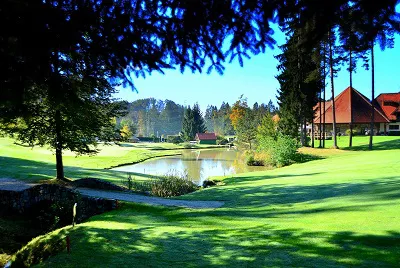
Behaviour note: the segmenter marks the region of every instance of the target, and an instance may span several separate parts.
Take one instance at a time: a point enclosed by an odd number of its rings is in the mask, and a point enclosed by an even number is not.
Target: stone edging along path
[[[99,190],[84,188],[74,188],[78,191],[83,195],[93,197],[108,199],[114,199],[127,202],[142,203],[152,205],[157,205],[173,207],[181,207],[197,209],[210,209],[222,207],[225,203],[221,201],[200,201],[167,199],[163,198],[147,196],[132,193],[112,191]],[[19,180],[8,178],[0,178],[0,190],[17,191],[22,191],[37,185],[24,182]]]

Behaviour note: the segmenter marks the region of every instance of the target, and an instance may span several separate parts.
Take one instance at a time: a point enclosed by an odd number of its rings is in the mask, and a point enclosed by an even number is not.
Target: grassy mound
[[[37,237],[32,240],[15,254],[12,259],[12,267],[30,267],[34,265],[42,262],[51,256],[66,250],[66,235],[69,233],[66,231],[72,227],[64,227],[48,234]]]

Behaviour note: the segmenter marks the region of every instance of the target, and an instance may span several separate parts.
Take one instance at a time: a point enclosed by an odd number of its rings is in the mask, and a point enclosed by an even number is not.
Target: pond
[[[186,170],[190,178],[200,186],[205,179],[214,176],[223,176],[240,173],[253,171],[266,170],[266,167],[250,167],[245,164],[240,151],[224,148],[226,149],[185,150],[182,155],[179,155],[152,159],[136,164],[123,166],[115,168],[112,170],[127,172],[142,173],[152,175],[164,175],[170,172],[177,172],[181,173]]]

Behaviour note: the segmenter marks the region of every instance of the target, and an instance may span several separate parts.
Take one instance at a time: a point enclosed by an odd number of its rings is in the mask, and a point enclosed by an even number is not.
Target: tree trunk
[[[304,122],[302,122],[300,124],[300,131],[301,143],[302,147],[305,147],[306,145],[306,133],[305,128],[304,121],[302,119],[300,120]]]
[[[350,80],[350,97],[349,101],[350,105],[350,121],[349,128],[350,126],[349,141],[349,147],[352,147],[352,143],[353,135],[352,130],[353,132],[353,119],[352,102],[352,93],[353,89],[352,84],[352,51],[350,47],[349,59],[350,63],[349,61],[350,67],[349,66]]]
[[[318,127],[319,133],[319,148],[322,148],[322,100],[321,102],[322,96],[322,87],[321,89],[319,101],[319,123]]]
[[[326,137],[325,133],[326,129],[325,123],[326,119],[325,117],[326,109],[325,105],[326,99],[326,45],[324,42],[324,50],[323,69],[323,91],[323,121],[322,128],[323,144],[323,148],[325,148],[325,143]]]
[[[373,145],[374,119],[374,78],[374,42],[372,42],[371,49],[371,69],[372,81],[372,85],[371,108],[371,114],[370,133],[369,146],[369,150],[372,150]]]
[[[332,103],[332,107],[333,127],[333,147],[334,149],[338,149],[337,142],[336,123],[335,104],[334,84],[334,80],[333,61],[332,42],[331,38],[331,34],[329,31],[328,35],[329,43],[329,53],[330,69],[331,83]]]
[[[314,142],[314,123],[312,120],[311,127],[311,147],[313,148],[315,147]]]
[[[61,124],[61,114],[60,110],[57,110],[55,116],[56,139],[56,165],[57,175],[57,179],[63,180],[65,179],[64,174],[63,166],[62,153],[62,143]]]

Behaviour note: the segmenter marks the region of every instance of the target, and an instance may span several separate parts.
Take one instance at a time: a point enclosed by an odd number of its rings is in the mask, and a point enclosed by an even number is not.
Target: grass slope
[[[385,144],[377,147],[386,150],[364,151],[313,150],[317,154],[323,155],[327,158],[270,171],[242,174],[225,179],[226,186],[207,189],[185,196],[188,200],[223,200],[227,204],[220,209],[206,210],[175,209],[125,204],[122,209],[94,217],[71,230],[72,254],[63,252],[43,263],[41,267],[196,267],[200,266],[263,267],[337,267],[350,266],[373,267],[398,267],[400,260],[400,181],[399,138],[375,138]],[[367,143],[367,138],[359,137],[360,146]]]
[[[65,169],[65,174],[68,178],[75,179],[86,177],[92,177],[99,178],[116,183],[120,183],[121,179],[126,178],[126,173],[107,170],[107,168],[118,166],[123,164],[136,163],[155,157],[179,154],[183,146],[168,144],[140,143],[138,144],[122,144],[122,146],[112,145],[99,145],[100,153],[94,156],[89,156],[85,155],[77,157],[74,153],[66,151],[64,154],[63,161]],[[14,144],[12,139],[6,138],[0,138],[0,177],[6,177],[19,179],[33,182],[48,179],[54,178],[56,173],[55,166],[55,154],[46,148],[36,147],[32,148]],[[140,179],[146,179],[146,175],[142,174],[136,174],[135,178]],[[205,146],[198,146],[199,149]]]

